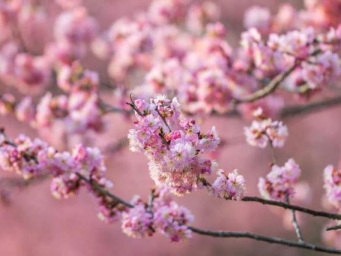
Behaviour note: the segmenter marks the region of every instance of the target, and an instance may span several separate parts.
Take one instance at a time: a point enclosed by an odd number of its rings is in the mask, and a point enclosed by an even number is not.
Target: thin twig
[[[156,110],[158,114],[168,129],[170,133],[171,131],[172,133],[172,130],[166,120],[164,116],[163,117],[157,108],[156,106]]]
[[[272,164],[277,165],[277,159],[275,147],[274,147],[271,139],[267,134],[266,136],[268,137],[269,141],[269,145],[271,153],[272,163]]]
[[[337,230],[341,229],[341,225],[334,225],[336,226],[331,226],[326,228],[326,231]]]
[[[152,214],[153,202],[155,198],[155,190],[156,189],[152,188],[149,195],[148,200],[148,204],[147,208],[148,212],[151,212]]]
[[[93,189],[98,192],[102,194],[103,195],[107,196],[113,200],[122,204],[123,205],[128,207],[131,208],[133,207],[133,205],[120,198],[106,190],[102,187],[96,182],[87,178],[81,174],[80,173],[76,173],[79,178],[87,183],[92,186]]]
[[[297,221],[295,210],[291,209],[292,219],[293,226],[298,239],[299,243],[304,243],[304,241],[300,230],[299,225]],[[271,151],[272,156],[272,160],[273,164],[277,165],[277,161],[276,152],[275,148],[270,137],[268,135],[269,140],[269,144]],[[289,204],[290,204],[289,196],[287,194],[286,199],[286,203]]]
[[[298,242],[284,239],[276,237],[271,237],[253,233],[247,232],[235,232],[221,231],[217,231],[205,230],[194,227],[189,227],[190,230],[195,233],[207,236],[226,238],[247,238],[259,241],[267,242],[270,243],[286,245],[286,246],[305,249],[315,251],[323,252],[333,254],[341,254],[341,250],[334,249],[303,242],[303,243]]]
[[[241,200],[241,201],[246,202],[255,202],[260,203],[264,205],[268,205],[280,207],[285,209],[289,209],[305,213],[311,215],[315,217],[322,217],[330,219],[339,220],[341,220],[341,215],[327,212],[314,210],[312,209],[290,204],[284,202],[265,199],[253,196],[244,196]],[[200,181],[202,182],[203,186],[207,188],[208,190],[213,186],[206,179],[201,177]],[[230,200],[229,198],[225,198],[226,200]]]
[[[304,243],[303,237],[297,220],[295,210],[291,209],[290,212],[291,210],[292,220],[293,226],[295,230],[295,232],[297,236],[299,243]],[[286,200],[288,204],[290,204],[290,200],[288,196],[287,196]]]
[[[126,102],[126,104],[130,106],[135,112],[136,110],[136,113],[142,117],[144,116],[136,106],[133,99],[133,95],[131,92],[130,97],[130,101],[132,102]]]
[[[277,206],[286,209],[290,209],[301,212],[311,215],[315,217],[322,217],[330,219],[341,220],[341,215],[322,211],[319,211],[299,206],[279,201],[275,201],[256,197],[244,196],[241,200],[245,202],[255,202],[267,205]]]

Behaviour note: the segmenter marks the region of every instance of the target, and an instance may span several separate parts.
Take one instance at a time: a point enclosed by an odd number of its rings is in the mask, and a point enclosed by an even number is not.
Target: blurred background
[[[51,196],[48,180],[25,188],[12,191],[9,205],[0,204],[0,255],[9,256],[97,256],[120,255],[177,255],[181,256],[190,255],[202,256],[217,255],[321,255],[324,254],[242,239],[223,239],[206,237],[194,234],[192,239],[179,243],[171,243],[160,235],[145,239],[133,239],[126,236],[121,232],[119,223],[109,225],[98,220],[94,199],[84,191],[78,196],[65,200],[56,200]],[[291,156],[301,166],[302,172],[301,181],[306,181],[311,187],[311,201],[305,205],[311,208],[322,209],[323,184],[322,175],[323,169],[329,164],[337,165],[340,158],[341,140],[341,107],[335,107],[320,112],[287,118],[283,120],[288,127],[290,135],[284,148],[277,151],[278,161],[281,166]],[[295,234],[288,222],[288,212],[254,203],[234,202],[225,201],[210,197],[205,191],[199,191],[176,200],[187,207],[195,216],[194,226],[215,230],[247,231],[296,240]],[[250,123],[237,117],[216,117],[202,120],[201,126],[206,130],[214,124],[220,136],[227,142],[216,156],[220,167],[229,172],[237,169],[245,177],[247,186],[247,195],[258,195],[257,184],[259,177],[268,174],[271,155],[268,149],[260,149],[247,146],[243,136],[243,127]],[[146,199],[153,182],[149,179],[147,162],[144,155],[130,152],[125,146],[121,151],[106,155],[109,177],[114,183],[114,193],[128,200],[135,194],[139,194]],[[98,19],[103,30],[114,20],[122,16],[131,14],[146,7],[150,1],[144,0],[89,0],[84,2],[91,15]],[[252,5],[266,6],[275,12],[280,4],[288,1],[254,0],[216,0],[223,12],[223,19],[227,24],[229,36],[236,43],[242,30],[243,12]],[[130,122],[123,122],[120,115],[107,116],[108,130],[98,138],[98,144],[105,143],[111,138],[113,143],[126,136],[128,130],[134,125]],[[309,242],[322,243],[321,230],[326,223],[324,219],[300,215],[298,220],[301,224],[304,238]],[[10,117],[0,117],[0,126],[4,126],[11,137],[24,133],[33,137],[37,136],[34,130]],[[107,64],[89,58],[87,66],[100,70]],[[302,1],[289,1],[299,9],[303,6]]]

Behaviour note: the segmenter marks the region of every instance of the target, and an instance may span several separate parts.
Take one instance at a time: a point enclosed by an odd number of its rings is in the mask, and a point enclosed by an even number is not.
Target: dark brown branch
[[[203,235],[207,236],[225,238],[247,238],[259,241],[270,243],[285,245],[291,247],[300,248],[315,251],[323,252],[333,254],[341,254],[341,250],[319,246],[314,244],[302,242],[298,242],[284,239],[276,237],[271,237],[253,233],[247,232],[237,232],[217,231],[205,230],[193,227],[189,227],[192,232]]]
[[[331,226],[326,228],[326,231],[337,230],[341,229],[341,225],[334,225],[336,226]]]
[[[305,213],[311,215],[315,217],[322,217],[330,219],[341,220],[341,215],[322,211],[319,211],[295,205],[285,203],[285,202],[276,201],[265,199],[264,199],[257,197],[253,197],[247,196],[243,198],[242,197],[242,201],[247,202],[255,202],[267,205],[277,206],[285,209],[289,209]]]
[[[92,186],[93,189],[103,195],[108,197],[117,202],[127,207],[131,208],[134,206],[106,190],[102,187],[96,182],[87,178],[81,174],[80,173],[76,173],[79,178],[87,183]]]

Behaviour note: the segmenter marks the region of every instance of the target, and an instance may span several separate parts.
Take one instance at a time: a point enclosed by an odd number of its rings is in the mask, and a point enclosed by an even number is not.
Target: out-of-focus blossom
[[[341,171],[331,165],[328,165],[324,170],[323,176],[324,180],[324,187],[326,191],[326,195],[328,200],[330,204],[337,208],[340,208],[341,198]]]
[[[253,113],[256,120],[252,122],[251,127],[245,127],[244,129],[246,140],[250,145],[265,148],[269,142],[274,147],[283,147],[286,139],[288,135],[288,130],[286,126],[282,122],[278,121],[272,121],[272,119],[265,116],[262,109],[258,107]]]
[[[260,31],[264,32],[268,32],[270,28],[271,24],[271,17],[270,10],[264,7],[254,6],[253,6],[246,11],[244,15],[244,26],[247,28],[256,28]]]

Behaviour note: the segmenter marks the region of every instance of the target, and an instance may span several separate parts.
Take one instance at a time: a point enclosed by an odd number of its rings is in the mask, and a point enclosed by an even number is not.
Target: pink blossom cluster
[[[32,56],[31,54],[20,52],[19,46],[13,42],[8,42],[1,48],[0,53],[0,72],[1,80],[5,83],[14,86],[22,92],[31,94],[40,92],[47,87],[50,81],[51,71],[50,63],[48,59],[45,55],[39,56]]]
[[[302,78],[308,83],[309,88],[314,89],[318,88],[324,85],[335,83],[339,79],[341,74],[340,59],[337,54],[330,51],[325,52],[311,59],[312,63],[304,63],[303,68],[302,74]]]
[[[220,23],[212,23],[207,25],[203,36],[191,39],[192,48],[186,50],[180,58],[175,56],[153,63],[146,75],[144,83],[133,91],[140,95],[149,96],[159,93],[176,94],[185,111],[192,113],[210,113],[215,112],[224,113],[231,110],[233,101],[239,99],[266,85],[266,82],[285,71],[292,66],[296,67],[281,86],[283,89],[304,94],[297,89],[307,84],[306,92],[323,88],[333,83],[340,77],[339,56],[334,52],[340,47],[341,29],[332,28],[324,33],[319,34],[312,28],[290,31],[285,34],[270,34],[267,40],[263,39],[261,34],[254,28],[243,33],[240,42],[240,47],[234,50],[226,41],[226,28]],[[275,108],[281,104],[282,97],[278,95],[271,100],[262,102],[265,108]],[[240,107],[243,114],[246,107]]]
[[[86,147],[82,145],[78,145],[70,152],[66,151],[60,152],[45,142],[38,139],[32,140],[22,134],[11,142],[1,132],[0,137],[0,168],[6,171],[16,172],[25,179],[33,179],[45,176],[53,176],[50,187],[52,194],[55,198],[67,198],[77,193],[81,187],[85,187],[97,200],[99,208],[99,217],[109,221],[116,220],[123,208],[113,204],[111,199],[100,191],[113,187],[113,183],[105,177],[106,169],[103,157],[97,148]]]
[[[169,196],[169,192],[164,188],[159,188],[155,193],[155,197],[153,200],[152,205],[147,205],[139,198],[135,199],[133,203],[133,208],[130,209],[122,214],[122,228],[123,232],[132,237],[145,237],[152,236],[157,230],[173,242],[178,242],[187,238],[191,238],[192,233],[188,226],[194,219],[194,218],[187,208],[179,205]]]
[[[214,182],[212,185],[212,193],[216,196],[222,198],[234,200],[238,200],[242,199],[245,193],[245,180],[243,176],[238,174],[238,171],[236,170],[232,173],[230,173],[226,175],[224,171],[222,170],[218,170],[218,177]]]
[[[217,148],[220,140],[214,127],[208,133],[202,133],[199,127],[194,120],[188,120],[180,116],[180,106],[176,98],[171,101],[163,96],[159,96],[150,100],[150,103],[144,100],[138,99],[133,102],[134,109],[136,110],[136,116],[135,129],[131,129],[128,136],[130,143],[130,149],[135,152],[142,152],[148,157],[150,174],[152,178],[158,186],[163,185],[167,187],[174,193],[182,195],[191,191],[199,186],[201,177],[211,173],[216,167],[216,163],[200,155],[203,153],[213,151]]]
[[[147,205],[139,198],[135,198],[133,204],[133,208],[131,208],[127,211],[122,213],[122,223],[121,227],[124,233],[129,236],[135,238],[139,238],[152,236],[154,234],[155,230],[153,226],[153,212],[149,211]]]
[[[259,178],[258,188],[263,198],[281,201],[286,201],[286,200],[294,197],[295,193],[294,187],[301,173],[301,170],[299,166],[293,159],[289,159],[284,166],[273,165],[268,175],[264,178]]]
[[[340,208],[341,198],[341,171],[331,165],[330,165],[325,168],[323,173],[324,183],[324,187],[326,191],[326,195],[329,202],[331,204],[339,209]]]
[[[183,195],[203,186],[209,186],[204,177],[210,174],[217,169],[217,163],[200,155],[206,152],[215,151],[220,141],[214,126],[209,132],[205,133],[201,132],[199,127],[194,120],[189,120],[181,116],[180,106],[175,97],[172,101],[163,96],[159,96],[150,100],[150,103],[144,100],[138,99],[130,104],[135,111],[137,120],[135,123],[135,129],[131,129],[128,136],[130,144],[130,149],[134,152],[143,152],[149,160],[149,169],[151,177],[158,186],[166,187],[171,192],[178,195]],[[225,175],[223,171],[219,169],[218,177],[213,185],[209,188],[213,195],[227,198],[235,200],[239,200],[243,197],[245,190],[245,182],[243,177],[236,172]]]
[[[268,34],[272,32],[278,33],[301,28],[314,27],[319,30],[323,31],[333,26],[337,26],[340,22],[340,2],[332,0],[304,0],[304,9],[298,10],[290,3],[281,4],[278,9],[277,13],[272,14],[269,8],[260,6],[252,6],[245,12],[244,19],[244,26],[247,28],[256,28],[264,34]]]
[[[76,188],[71,188],[81,181],[77,175],[78,173],[97,182],[105,187],[111,187],[111,184],[104,176],[106,169],[104,165],[103,158],[98,149],[96,148],[85,147],[81,145],[75,147],[71,153],[67,152],[59,152],[54,148],[50,146],[45,142],[39,139],[32,140],[24,135],[19,135],[12,143],[1,135],[0,148],[0,165],[3,170],[8,171],[16,172],[24,178],[29,179],[48,174],[54,176],[53,181],[51,186],[53,193],[56,197],[66,197],[75,192]]]
[[[52,68],[61,64],[69,64],[85,56],[87,47],[95,37],[97,33],[97,22],[93,17],[89,16],[85,7],[80,5],[81,0],[56,0],[56,2],[65,8],[58,16],[54,23],[54,28],[52,32],[48,31],[46,24],[49,22],[46,7],[42,4],[31,1],[16,0],[14,1],[2,1],[0,5],[0,26],[4,32],[0,37],[0,41],[4,41],[0,54],[3,64],[7,68],[0,71],[6,76],[16,76],[13,70],[18,64],[24,70],[19,73],[24,73],[22,78],[24,85],[16,85],[21,90],[27,92],[31,92],[31,87],[36,86],[42,83],[46,86],[46,76],[50,74]],[[23,33],[25,30],[37,37],[39,36],[43,45],[35,46],[30,44],[26,45],[27,34]],[[53,33],[54,38],[53,42],[49,39]],[[11,85],[11,80],[5,82]],[[38,34],[36,30],[40,30]]]
[[[0,4],[0,24],[1,28],[5,28],[8,23],[11,22],[16,19],[21,9],[22,5],[22,0],[14,0],[10,1],[1,1]]]
[[[191,113],[207,113],[216,112],[223,113],[231,109],[231,99],[240,97],[246,90],[238,86],[241,81],[248,81],[252,85],[252,81],[242,74],[238,74],[230,69],[232,58],[232,49],[225,39],[226,33],[225,28],[220,22],[206,26],[204,37],[197,38],[193,41],[191,49],[187,50],[185,55],[181,60],[171,59],[161,64],[155,64],[147,75],[143,88],[152,88],[155,93],[159,93],[176,92],[184,110]]]
[[[270,142],[273,147],[283,147],[286,139],[288,135],[288,130],[286,126],[280,121],[274,121],[270,118],[264,115],[263,111],[260,107],[253,112],[253,116],[257,119],[252,122],[250,127],[244,127],[244,131],[246,138],[246,140],[249,145],[256,146],[261,148],[265,148]]]
[[[36,116],[34,125],[42,128],[44,127],[48,128],[58,119],[64,122],[68,133],[83,133],[90,129],[98,132],[102,130],[104,125],[102,117],[102,111],[99,104],[99,97],[97,92],[98,82],[97,73],[87,70],[85,70],[77,65],[73,65],[72,67],[64,66],[59,75],[58,80],[58,85],[69,94],[65,95],[52,96],[49,92],[42,98],[37,106]]]
[[[66,64],[70,65],[73,61],[78,60],[84,57],[86,53],[87,47],[93,40],[97,33],[97,23],[95,19],[89,15],[87,9],[82,6],[78,6],[75,2],[75,7],[64,10],[58,17],[54,25],[54,35],[55,41],[47,46],[45,51],[51,60],[58,64]]]
[[[153,204],[155,209],[154,212],[154,221],[155,225],[161,233],[174,242],[178,242],[187,238],[192,238],[192,231],[188,227],[189,224],[194,221],[194,217],[188,209],[183,206],[178,205],[175,201],[173,201],[169,195],[169,191],[164,188],[158,188],[157,192],[158,197],[155,199]]]
[[[57,84],[66,94],[54,95],[48,91],[35,105],[34,99],[30,97],[25,97],[18,102],[11,94],[6,94],[0,97],[1,114],[7,114],[13,112],[20,121],[27,122],[42,131],[62,123],[66,129],[66,134],[75,133],[84,133],[89,130],[93,130],[97,132],[103,131],[104,126],[103,117],[103,110],[100,105],[100,100],[98,94],[98,88],[99,82],[98,73],[83,68],[78,62],[74,62],[71,66],[64,65],[61,68],[57,78]]]
[[[208,21],[216,20],[219,15],[218,9],[213,2],[208,2],[201,4],[197,4],[189,5],[187,0],[153,0],[145,12],[141,12],[132,18],[127,17],[119,19],[113,23],[109,29],[104,33],[102,37],[95,40],[92,46],[94,53],[100,58],[110,58],[110,63],[108,69],[109,74],[115,81],[120,82],[125,81],[127,74],[136,70],[149,70],[152,64],[170,58],[181,58],[189,48],[189,44],[194,38],[192,34],[183,32],[177,25],[182,23],[186,25],[186,20],[191,20],[190,26],[196,25],[190,29],[200,31]]]
[[[239,64],[243,69],[248,70],[253,64],[258,68],[253,71],[254,77],[263,78],[276,75],[296,63],[296,69],[286,80],[284,87],[293,91],[303,85],[307,84],[308,88],[312,90],[325,87],[329,84],[333,84],[334,81],[340,77],[341,71],[339,63],[340,59],[339,55],[335,53],[336,49],[340,47],[341,32],[341,26],[336,30],[332,28],[324,34],[317,34],[313,28],[309,28],[302,30],[294,30],[281,35],[277,34],[270,34],[267,42],[264,42],[259,32],[253,28],[242,34],[242,54],[245,60],[243,66],[239,59]]]

